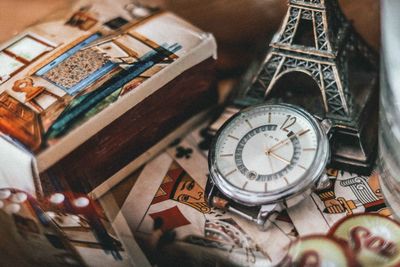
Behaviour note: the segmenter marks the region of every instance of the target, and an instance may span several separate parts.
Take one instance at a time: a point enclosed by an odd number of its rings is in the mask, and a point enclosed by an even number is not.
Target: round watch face
[[[275,193],[281,193],[299,184],[306,184],[319,177],[327,162],[328,152],[321,154],[321,150],[327,150],[327,139],[318,124],[313,117],[302,109],[289,105],[271,105],[266,104],[250,108],[238,113],[221,128],[210,154],[210,161],[213,177],[218,176],[214,181],[223,192],[234,197],[241,197],[240,192],[245,193],[242,197],[241,202],[252,202],[251,197],[257,195],[271,196]]]

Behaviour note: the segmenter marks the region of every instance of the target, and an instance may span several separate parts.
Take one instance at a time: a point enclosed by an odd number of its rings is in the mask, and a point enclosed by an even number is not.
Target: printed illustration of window
[[[26,35],[20,39],[4,49],[0,53],[0,85],[6,81],[14,75],[30,64],[34,61],[48,52],[54,49],[54,46],[31,35]]]
[[[110,60],[114,62],[122,65],[126,64],[129,65],[141,60],[150,55],[154,53],[159,53],[165,55],[165,59],[160,63],[171,63],[171,61],[178,58],[174,53],[175,49],[176,50],[182,49],[180,45],[176,43],[172,45],[169,45],[166,43],[160,45],[134,31],[129,31],[114,38],[101,42],[97,44],[97,48],[99,49],[109,56]]]
[[[71,48],[42,68],[36,72],[36,75],[40,76],[52,83],[71,95],[78,93],[114,69],[117,65],[109,60],[107,56],[94,48],[85,47],[102,36],[98,33],[96,33]]]
[[[105,52],[115,63],[126,64],[131,64],[135,62],[140,58],[141,58],[147,53],[148,53],[154,50],[152,48],[143,44],[127,34],[123,34],[117,38],[112,38],[114,39],[102,43],[98,45],[99,49]]]

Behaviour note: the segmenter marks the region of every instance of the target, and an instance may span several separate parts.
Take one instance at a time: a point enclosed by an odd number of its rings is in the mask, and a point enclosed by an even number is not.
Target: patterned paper
[[[102,67],[107,63],[108,59],[104,55],[99,53],[93,49],[87,49],[79,51],[46,73],[43,77],[54,83],[62,88],[68,89],[74,86]]]

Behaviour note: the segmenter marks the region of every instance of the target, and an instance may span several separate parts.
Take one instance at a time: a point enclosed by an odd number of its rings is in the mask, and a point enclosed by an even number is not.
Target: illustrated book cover
[[[32,194],[45,193],[50,188],[60,190],[67,186],[76,192],[87,193],[100,188],[104,191],[120,180],[123,175],[115,175],[127,168],[131,171],[150,157],[149,150],[154,152],[158,149],[156,145],[179,129],[194,120],[193,116],[206,109],[216,101],[215,80],[215,68],[216,46],[214,37],[171,13],[131,6],[129,1],[119,1],[117,5],[112,1],[79,1],[65,17],[42,22],[27,29],[0,47],[0,186],[22,189]],[[137,164],[126,166],[137,158]]]

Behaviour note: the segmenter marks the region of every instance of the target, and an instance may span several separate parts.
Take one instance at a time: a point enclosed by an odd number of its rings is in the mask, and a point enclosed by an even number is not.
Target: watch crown
[[[330,180],[327,174],[325,172],[320,178],[317,183],[316,186],[316,190],[323,190],[328,188],[332,185],[331,184]]]
[[[332,121],[328,119],[325,119],[321,121],[321,126],[325,133],[328,134],[333,126]]]

